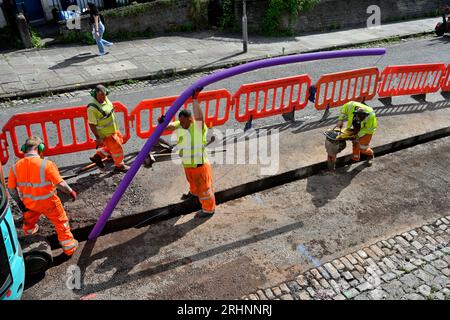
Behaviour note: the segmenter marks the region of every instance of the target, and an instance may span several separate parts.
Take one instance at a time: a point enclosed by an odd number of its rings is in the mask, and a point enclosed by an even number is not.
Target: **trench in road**
[[[252,194],[312,176],[327,168],[326,162],[321,162],[289,171],[280,174],[267,177],[243,184],[215,193],[217,205],[233,200]],[[143,227],[173,218],[179,216],[188,214],[200,209],[199,204],[193,201],[182,202],[119,218],[108,221],[102,234],[104,235],[135,227]],[[398,151],[442,138],[450,136],[450,127],[440,129],[372,148],[378,157],[383,156]],[[79,241],[85,241],[93,227],[94,224],[71,230],[72,232]],[[351,163],[351,154],[337,159],[337,168],[343,167]],[[59,244],[55,234],[47,238],[53,249],[58,248]]]

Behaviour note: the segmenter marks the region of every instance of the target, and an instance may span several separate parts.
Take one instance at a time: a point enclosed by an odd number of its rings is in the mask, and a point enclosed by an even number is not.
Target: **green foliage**
[[[220,25],[220,29],[222,30],[231,29],[235,29],[236,27],[236,19],[234,13],[234,1],[232,0],[224,0],[222,3],[222,10],[223,14],[221,18]]]
[[[153,10],[156,5],[159,9],[162,5],[168,8],[175,4],[175,0],[160,0],[147,3],[138,3],[134,2],[130,5],[114,9],[102,11],[106,19],[109,17],[126,17],[140,15]]]
[[[270,0],[267,8],[265,14],[262,24],[262,32],[267,35],[271,36],[284,35],[293,35],[293,26],[300,12],[311,10],[320,0]],[[289,21],[288,28],[283,29],[280,25],[281,23],[281,19],[284,14],[288,14]]]
[[[44,44],[38,32],[31,30],[31,38],[33,46],[33,47],[38,48],[43,48],[44,46]]]
[[[91,32],[70,31],[65,37],[59,37],[59,41],[63,43],[82,43],[90,45],[95,44],[96,42]]]

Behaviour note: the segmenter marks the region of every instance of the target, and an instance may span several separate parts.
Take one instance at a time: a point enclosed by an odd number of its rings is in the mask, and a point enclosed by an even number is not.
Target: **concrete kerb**
[[[303,53],[311,53],[321,51],[327,51],[345,49],[351,48],[363,45],[368,45],[380,42],[381,41],[390,41],[399,38],[406,39],[433,34],[434,32],[417,32],[404,35],[397,35],[380,39],[365,41],[361,41],[339,46],[331,46],[313,50],[299,51],[292,51],[284,54],[270,55],[263,55],[252,58],[242,59],[226,62],[219,63],[204,67],[181,68],[179,69],[174,68],[156,71],[140,76],[136,76],[131,79],[138,81],[155,80],[169,78],[175,76],[185,76],[200,73],[209,72],[220,69],[228,68],[242,64],[268,58],[278,57]],[[98,81],[92,81],[77,85],[66,85],[44,90],[32,90],[24,92],[19,92],[3,94],[0,95],[0,102],[15,99],[26,99],[49,95],[60,94],[78,90],[88,89],[98,84]],[[119,77],[115,79],[103,82],[104,85],[109,86],[114,85],[116,82],[130,80],[130,77]]]
[[[326,169],[327,165],[326,161],[323,161],[278,174],[246,183],[215,193],[216,201],[219,204],[279,186],[288,183],[307,178]],[[127,216],[109,220],[103,230],[102,235],[108,234],[131,228],[138,228],[143,227],[179,216],[189,214],[200,209],[200,205],[191,200],[189,200]],[[385,155],[421,144],[433,141],[442,138],[450,136],[450,127],[446,127],[437,130],[431,131],[375,147],[373,149],[377,157]],[[90,225],[71,230],[75,237],[80,241],[85,241],[94,225]],[[340,168],[352,163],[352,155],[346,155],[338,159],[336,168]],[[53,248],[59,247],[58,240],[54,234],[47,238]]]

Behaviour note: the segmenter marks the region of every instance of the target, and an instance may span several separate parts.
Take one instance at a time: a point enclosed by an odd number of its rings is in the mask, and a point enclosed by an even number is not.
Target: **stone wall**
[[[443,4],[450,4],[450,0],[400,0],[396,1],[390,0],[322,0],[311,10],[300,14],[294,26],[295,33],[319,31],[334,29],[357,27],[362,27],[366,26],[367,20],[371,14],[367,14],[367,8],[372,5],[376,5],[380,7],[381,11],[381,22],[385,23],[389,22],[430,16],[430,14],[434,12]],[[268,0],[249,0],[247,6],[247,10],[249,29],[253,31],[260,30],[260,26]],[[242,1],[236,1],[235,9],[238,22],[242,14]],[[287,14],[282,21],[282,26],[286,28],[288,24]]]
[[[5,27],[7,23],[6,20],[5,15],[4,17],[3,11],[1,5],[2,7],[2,2],[4,1],[0,0],[0,28],[1,28]]]
[[[364,27],[371,13],[367,13],[367,8],[372,5],[378,5],[381,10],[381,19],[382,23],[429,16],[438,9],[440,5],[446,3],[450,4],[450,0],[400,0],[396,1],[388,0],[322,0],[311,10],[300,14],[294,25],[294,33],[310,32],[357,27]],[[106,19],[106,30],[107,34],[128,33],[133,32],[137,33],[142,32],[157,34],[174,31],[189,31],[193,29],[206,29],[208,25],[208,0],[199,0],[201,5],[196,9],[194,0],[157,0],[153,2],[134,5],[102,12]],[[267,4],[269,0],[247,0],[247,11],[249,31],[252,33],[259,32]],[[241,27],[242,7],[242,0],[235,0],[235,14],[237,25]],[[88,17],[83,17],[81,22],[82,32],[90,32],[91,28],[88,23]],[[60,28],[61,32],[65,37],[70,32],[65,23],[61,23]],[[282,18],[282,28],[288,28],[288,14]]]
[[[143,32],[147,32],[157,34],[174,31],[187,31],[195,28],[199,29],[203,29],[207,27],[208,19],[207,0],[200,0],[200,7],[197,8],[193,5],[194,1],[190,0],[157,0],[153,2],[132,5],[116,9],[102,11],[101,13],[105,18],[105,26],[107,34],[115,34],[132,32],[136,33]],[[81,32],[90,32],[92,27],[89,24],[89,16],[83,16],[81,20]],[[60,22],[60,28],[62,35],[66,35],[71,31],[75,31],[67,28],[65,22]]]

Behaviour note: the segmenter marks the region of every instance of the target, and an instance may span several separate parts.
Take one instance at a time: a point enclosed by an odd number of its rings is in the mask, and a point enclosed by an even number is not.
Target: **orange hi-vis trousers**
[[[361,160],[360,159],[360,154],[363,154],[372,157],[374,154],[373,150],[369,147],[370,142],[372,138],[372,135],[368,134],[366,135],[365,135],[360,138],[353,141],[353,155],[352,160],[357,161]]]
[[[32,234],[41,215],[47,217],[54,226],[59,242],[62,247],[65,254],[71,256],[77,248],[77,246],[69,225],[69,220],[62,204],[60,201],[50,200],[42,200],[40,203],[40,211],[26,211],[23,215],[23,231],[27,236]]]
[[[103,139],[103,146],[97,150],[96,154],[97,153],[102,159],[111,156],[113,160],[116,167],[122,167],[124,164],[124,151],[122,146],[123,142],[123,136],[118,130],[116,133]]]
[[[212,175],[212,171],[211,167],[209,163],[206,163],[196,168],[184,168],[186,177],[190,186],[190,193],[197,196],[202,206],[202,210],[206,213],[214,213],[216,204],[215,202],[214,191],[212,186],[213,182]]]

